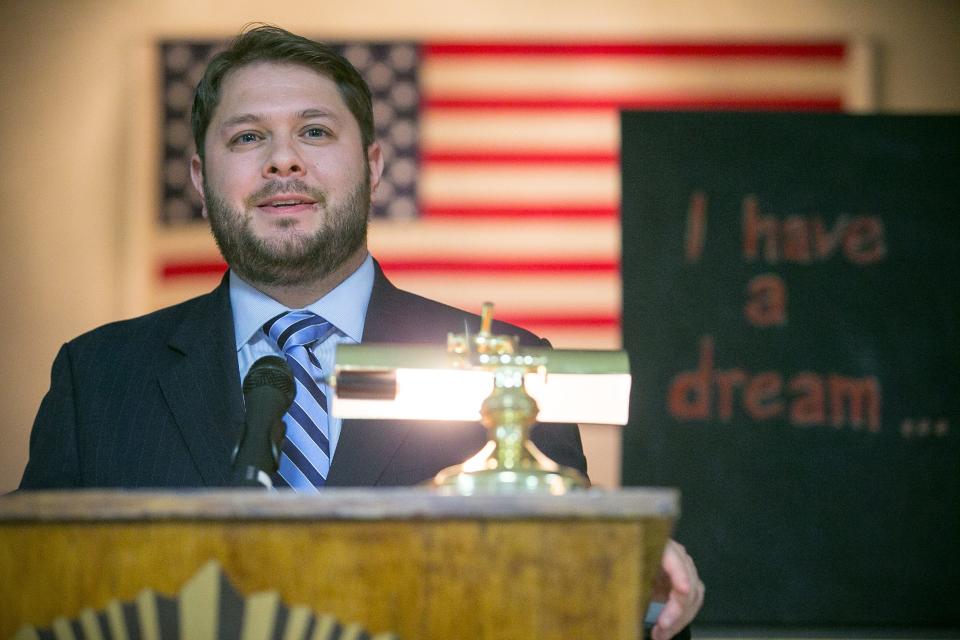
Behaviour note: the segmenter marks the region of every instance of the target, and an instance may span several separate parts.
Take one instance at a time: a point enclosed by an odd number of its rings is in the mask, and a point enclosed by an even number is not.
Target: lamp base
[[[540,494],[561,495],[574,491],[589,488],[589,480],[577,470],[557,465],[553,470],[534,467],[515,469],[490,468],[478,469],[470,469],[468,464],[460,464],[443,470],[437,474],[431,483],[438,493],[446,495],[483,495]]]

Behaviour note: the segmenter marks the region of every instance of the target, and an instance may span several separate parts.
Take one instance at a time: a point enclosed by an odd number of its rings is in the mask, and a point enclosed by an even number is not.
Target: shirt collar
[[[349,276],[324,296],[305,308],[331,322],[338,330],[357,343],[361,341],[367,309],[372,291],[374,278],[373,258],[368,254],[362,264]],[[236,347],[238,351],[255,337],[266,321],[290,309],[247,283],[231,270],[229,284]]]

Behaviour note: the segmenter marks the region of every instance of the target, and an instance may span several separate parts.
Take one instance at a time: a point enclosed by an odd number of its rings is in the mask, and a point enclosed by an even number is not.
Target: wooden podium
[[[48,629],[56,617],[76,618],[83,609],[101,610],[112,600],[132,601],[146,588],[172,597],[211,559],[219,562],[226,578],[242,596],[273,590],[286,605],[304,605],[375,633],[394,632],[401,640],[614,638],[639,639],[649,594],[663,548],[678,512],[678,494],[670,489],[591,490],[564,496],[441,496],[424,489],[326,489],[315,496],[247,491],[132,492],[92,491],[20,493],[0,498],[0,638],[9,638],[25,624]]]

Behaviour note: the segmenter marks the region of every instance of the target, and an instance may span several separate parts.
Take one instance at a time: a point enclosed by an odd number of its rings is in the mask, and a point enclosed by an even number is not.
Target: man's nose
[[[281,139],[275,139],[270,146],[268,156],[264,164],[262,173],[264,178],[271,178],[297,176],[303,176],[305,172],[305,163],[298,153],[292,141]]]

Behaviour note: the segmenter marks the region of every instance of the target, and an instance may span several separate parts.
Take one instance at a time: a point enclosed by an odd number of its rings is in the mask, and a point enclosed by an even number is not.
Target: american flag
[[[868,105],[869,77],[854,47],[841,41],[817,42],[628,42],[624,43],[448,42],[339,43],[335,44],[365,76],[373,91],[378,137],[385,147],[387,164],[370,231],[370,248],[397,286],[476,312],[485,299],[496,303],[496,317],[522,325],[564,348],[619,348],[621,310],[619,188],[619,113],[621,109],[696,110],[736,109],[837,111]],[[219,42],[161,42],[164,155],[161,176],[163,198],[154,236],[155,289],[150,303],[156,308],[211,289],[224,268],[189,187],[188,159],[192,151],[188,118],[193,88]]]

